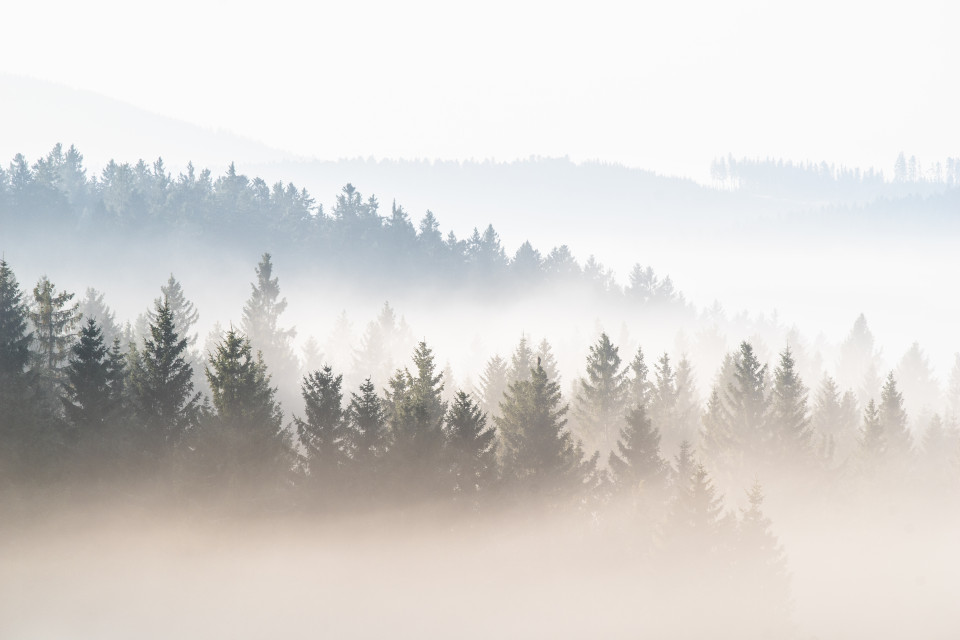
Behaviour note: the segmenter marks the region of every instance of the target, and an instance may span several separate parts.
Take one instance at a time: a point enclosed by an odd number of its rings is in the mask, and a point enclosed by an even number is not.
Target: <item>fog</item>
[[[761,7],[752,2],[572,7],[518,1],[471,7],[422,2],[220,7],[204,0],[169,3],[152,11],[98,0],[88,3],[18,4],[0,20],[0,638],[726,638],[735,639],[956,638],[959,634],[960,528],[960,299],[953,293],[960,203],[960,129],[952,127],[960,95],[948,80],[959,53],[954,4],[930,0],[895,9],[856,1]]]

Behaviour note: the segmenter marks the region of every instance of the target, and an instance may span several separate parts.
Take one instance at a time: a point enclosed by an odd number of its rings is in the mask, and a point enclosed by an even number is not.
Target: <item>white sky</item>
[[[960,153],[960,96],[954,67],[960,58],[960,3],[933,0],[905,3],[814,1],[786,3],[755,2],[547,3],[489,1],[470,5],[447,2],[221,2],[173,0],[154,4],[94,0],[86,2],[17,2],[5,7],[0,22],[0,72],[36,77],[104,94],[164,115],[240,134],[304,156],[331,159],[348,156],[512,159],[533,155],[596,159],[702,178],[712,157],[726,153],[822,160],[888,169],[900,149],[929,161]]]

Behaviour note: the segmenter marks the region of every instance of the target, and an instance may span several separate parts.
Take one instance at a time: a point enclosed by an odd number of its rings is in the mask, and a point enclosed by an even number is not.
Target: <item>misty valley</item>
[[[162,163],[114,164],[88,179],[79,150],[59,146],[31,165],[21,154],[0,175],[0,440],[0,635],[7,637],[511,637],[844,638],[955,637],[960,624],[953,602],[959,588],[960,354],[935,354],[953,365],[943,386],[919,341],[901,354],[884,353],[864,315],[839,320],[853,324],[840,342],[774,313],[753,314],[694,304],[670,277],[636,262],[622,285],[596,255],[580,262],[566,243],[542,253],[526,240],[510,256],[491,223],[460,239],[428,210],[417,225],[395,200],[385,216],[378,200],[346,184],[328,213],[304,188],[246,178],[232,164],[222,177],[191,166],[174,179]],[[718,202],[746,184],[766,198],[834,198],[830,216],[895,215],[900,206],[942,217],[958,202],[960,162],[953,160],[926,173],[901,155],[892,181],[877,173],[723,159],[714,163]],[[790,189],[770,175],[793,175]]]

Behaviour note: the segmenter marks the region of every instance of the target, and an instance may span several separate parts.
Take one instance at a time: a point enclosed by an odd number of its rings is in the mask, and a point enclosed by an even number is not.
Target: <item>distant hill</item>
[[[293,155],[237,135],[208,129],[163,116],[96,93],[31,78],[0,74],[0,158],[9,159],[19,152],[33,158],[46,154],[54,144],[75,145],[84,153],[87,166],[102,167],[112,158],[135,160],[141,158],[151,161],[162,156],[167,165],[174,168],[183,167],[190,161],[199,166],[225,167],[232,161],[247,163],[275,162],[292,159]]]

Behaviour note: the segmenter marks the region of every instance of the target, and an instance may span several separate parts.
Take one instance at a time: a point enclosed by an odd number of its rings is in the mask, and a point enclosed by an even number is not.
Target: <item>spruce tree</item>
[[[674,507],[672,522],[672,530],[667,535],[675,540],[686,552],[698,555],[707,555],[716,551],[723,546],[723,503],[703,463],[697,462],[694,466],[693,471],[684,488],[678,495]]]
[[[609,452],[615,446],[615,438],[624,423],[624,415],[628,400],[628,391],[626,370],[622,368],[618,350],[611,342],[606,333],[602,333],[597,343],[590,347],[587,359],[586,377],[581,378],[576,403],[576,418],[584,433],[603,452]]]
[[[679,441],[687,440],[693,442],[698,437],[701,421],[701,400],[696,386],[693,366],[685,356],[680,359],[676,369],[676,426],[674,438],[679,437]],[[671,450],[665,447],[664,452]]]
[[[293,459],[289,438],[282,426],[283,414],[275,400],[276,389],[270,385],[270,376],[261,354],[253,355],[251,344],[246,337],[231,328],[209,359],[206,374],[212,395],[211,400],[215,414],[212,420],[213,447],[207,449],[204,453],[217,459],[216,466],[228,484],[240,481],[278,480],[291,470]]]
[[[769,402],[766,394],[767,366],[761,365],[750,343],[742,342],[738,353],[734,361],[734,381],[726,388],[726,397],[729,414],[728,430],[733,439],[733,446],[739,449],[749,456],[756,458],[769,446],[771,438],[768,428],[767,413]]]
[[[10,479],[35,460],[32,453],[36,453],[43,457],[47,455],[45,438],[41,437],[34,378],[27,368],[31,358],[29,347],[33,334],[29,330],[29,311],[15,276],[5,260],[0,259],[0,479]]]
[[[359,394],[351,393],[351,400],[346,412],[346,417],[349,427],[345,435],[348,439],[347,449],[352,453],[354,465],[366,472],[376,472],[377,461],[386,453],[388,445],[388,435],[386,421],[386,411],[371,379],[367,378],[359,388]]]
[[[68,418],[77,431],[74,438],[81,438],[87,435],[95,437],[103,432],[105,423],[115,410],[116,399],[110,387],[110,358],[100,329],[95,320],[89,319],[81,330],[78,342],[73,345],[69,362],[66,371],[66,382],[62,400]]]
[[[479,492],[489,491],[496,475],[496,449],[495,430],[491,427],[487,428],[487,416],[465,391],[458,391],[447,413],[445,421],[445,429],[447,448],[447,458],[454,492],[459,495],[470,496]]]
[[[647,405],[649,401],[651,392],[651,384],[648,378],[649,374],[649,370],[646,364],[642,347],[638,347],[637,351],[629,366],[632,376],[629,382],[629,394],[627,402],[629,406],[635,406],[639,404]]]
[[[742,610],[754,612],[748,624],[766,637],[781,637],[787,629],[790,615],[789,578],[785,553],[771,530],[771,522],[762,509],[764,497],[761,485],[756,481],[748,493],[748,507],[741,510],[737,531],[735,586]]]
[[[121,336],[122,329],[116,322],[114,313],[104,301],[104,294],[92,288],[86,288],[84,299],[79,303],[79,311],[82,318],[88,320],[92,319],[96,321],[102,333],[105,344],[112,345],[114,340]]]
[[[869,459],[876,459],[883,455],[886,449],[886,438],[880,416],[880,412],[874,400],[870,400],[867,405],[864,411],[860,442],[861,451],[864,456]]]
[[[506,361],[498,355],[494,355],[487,363],[481,375],[479,393],[481,407],[487,414],[494,417],[499,414],[500,401],[508,387],[508,366]]]
[[[256,269],[256,282],[251,284],[251,294],[243,309],[241,329],[255,350],[261,353],[265,361],[273,371],[276,378],[288,392],[284,399],[292,403],[297,399],[292,390],[297,386],[299,366],[292,348],[292,341],[296,334],[295,328],[285,329],[280,327],[279,317],[287,308],[286,298],[280,298],[278,278],[272,275],[273,266],[270,253],[264,253]]]
[[[171,272],[166,284],[161,287],[161,297],[154,300],[154,306],[166,299],[173,316],[174,326],[178,334],[187,340],[188,349],[194,349],[198,340],[198,335],[193,329],[199,319],[199,313],[192,302],[187,299],[180,283]],[[155,319],[149,314],[151,321]]]
[[[56,384],[63,379],[62,371],[69,356],[69,351],[75,336],[73,332],[79,321],[78,303],[69,305],[75,294],[64,292],[57,292],[55,285],[44,275],[33,290],[33,306],[30,316],[34,331],[34,339],[36,346],[34,357],[34,367],[47,383],[49,390],[53,392]]]
[[[442,374],[436,373],[436,365],[432,350],[421,340],[413,356],[415,376],[408,369],[398,370],[390,382],[390,390],[387,395],[388,417],[392,439],[390,455],[397,473],[407,477],[412,491],[417,492],[435,490],[441,480],[443,471],[442,458],[444,437],[442,427],[447,408],[442,399],[443,385]]]
[[[781,354],[779,364],[775,371],[768,419],[774,460],[782,464],[805,464],[811,452],[809,420],[807,408],[807,390],[795,369],[795,363],[788,345]]]
[[[657,491],[663,487],[666,481],[668,465],[660,455],[660,430],[653,425],[651,420],[647,415],[644,406],[640,404],[633,408],[626,416],[626,425],[621,429],[616,451],[610,453],[609,464],[615,485],[622,490],[633,491],[640,489],[644,491]]]
[[[22,375],[26,369],[30,359],[30,344],[33,337],[28,325],[29,312],[18,283],[14,274],[5,260],[0,257],[0,380],[6,382],[9,378]],[[4,388],[7,384],[0,384]]]
[[[549,379],[553,380],[562,386],[562,384],[557,363],[550,344],[545,338],[538,345],[535,357],[539,359]]]
[[[589,470],[583,459],[582,449],[565,428],[568,406],[562,403],[560,389],[556,382],[549,380],[541,365],[532,371],[530,380],[519,380],[511,384],[501,404],[501,416],[495,420],[504,446],[503,464],[505,478],[528,491],[543,494],[559,494],[582,485]]]
[[[149,325],[149,336],[144,338],[141,349],[133,351],[131,370],[132,395],[136,412],[144,425],[147,446],[157,452],[172,450],[181,442],[185,434],[197,424],[200,408],[200,393],[194,393],[192,368],[185,358],[188,340],[180,338],[175,329],[172,311],[164,300],[155,304],[155,321]]]
[[[511,365],[509,379],[509,384],[522,380],[529,380],[531,370],[534,365],[534,355],[529,345],[527,338],[525,334],[521,334],[521,338],[515,351],[511,357]]]
[[[910,453],[912,446],[910,434],[907,428],[907,416],[903,406],[903,398],[897,387],[893,372],[890,371],[881,391],[881,399],[879,407],[879,417],[886,445],[886,451],[895,456],[903,457]]]
[[[303,377],[301,390],[304,401],[306,421],[295,416],[294,422],[306,465],[312,478],[317,479],[328,478],[347,461],[344,413],[342,409],[342,375],[335,375],[328,365]]]

